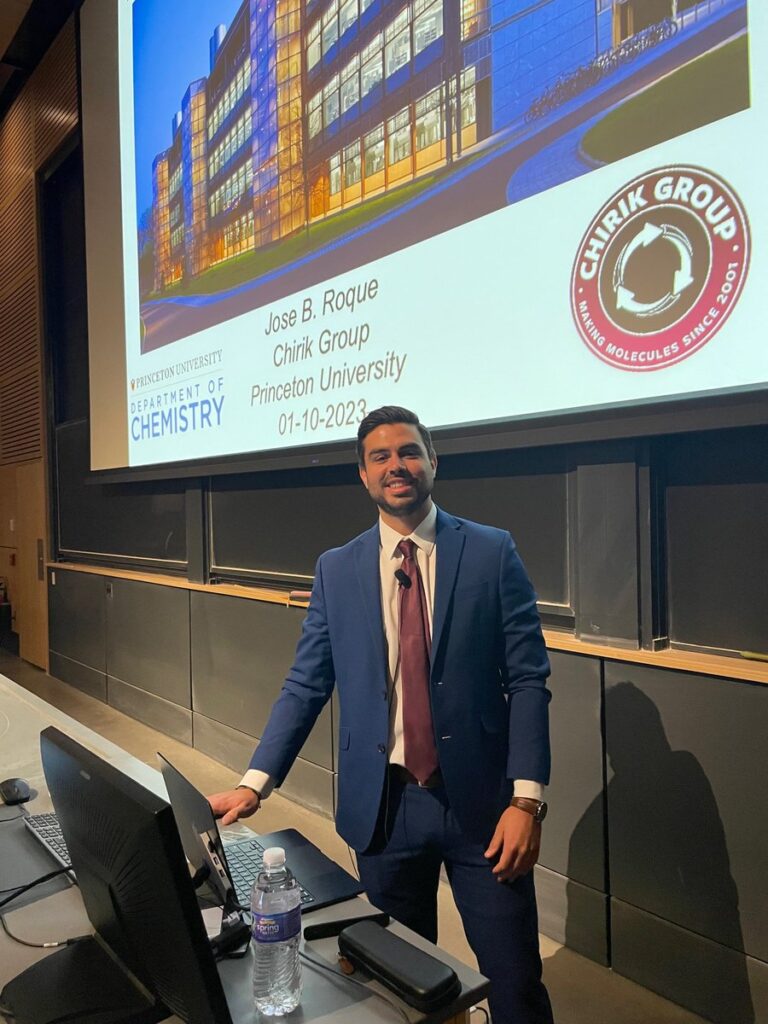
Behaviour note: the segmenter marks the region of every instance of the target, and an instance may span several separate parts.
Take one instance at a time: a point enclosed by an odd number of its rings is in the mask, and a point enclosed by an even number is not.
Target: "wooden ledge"
[[[722,656],[672,649],[653,651],[621,648],[584,641],[556,631],[545,630],[544,635],[548,649],[602,658],[606,660],[621,661],[653,667],[716,676],[768,685],[768,663],[744,658]]]
[[[615,647],[581,640],[557,631],[545,630],[544,634],[548,649],[616,661],[620,661],[660,668],[720,677],[768,685],[768,663],[744,658],[729,657],[677,650],[648,651]],[[307,607],[306,599],[291,596],[288,592],[268,588],[233,584],[204,584],[192,582],[180,577],[123,569],[116,569],[65,562],[52,562],[47,564],[50,570],[76,572],[137,581],[189,590],[278,604],[288,607]]]
[[[58,562],[48,562],[48,568],[53,571],[68,571],[124,579],[180,589],[223,595],[277,604],[289,607],[306,607],[308,602],[304,599],[293,598],[289,592],[266,588],[234,584],[205,584],[193,582],[181,577],[124,569],[85,565],[76,563]]]

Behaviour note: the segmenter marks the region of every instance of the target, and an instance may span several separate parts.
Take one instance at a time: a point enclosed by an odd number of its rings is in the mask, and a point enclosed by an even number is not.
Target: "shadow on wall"
[[[745,959],[736,885],[731,873],[723,826],[710,784],[698,760],[688,750],[671,750],[657,706],[634,684],[624,681],[605,690],[606,749],[609,766],[607,794],[608,875],[606,889],[616,900],[714,941],[695,944],[696,957],[691,956],[692,944],[676,946],[676,930],[662,926],[664,941],[647,941],[663,934],[649,918],[638,918],[638,935],[632,934],[633,924],[614,924],[612,960],[619,972],[720,1024],[753,1024],[755,1019]],[[603,796],[596,797],[574,830],[569,847],[568,877],[583,878],[583,864],[589,856],[589,836],[594,834],[595,816],[603,815]],[[584,917],[579,908],[580,887],[569,885],[565,943],[578,951],[584,945],[579,926]],[[642,920],[650,925],[650,935],[643,930]]]

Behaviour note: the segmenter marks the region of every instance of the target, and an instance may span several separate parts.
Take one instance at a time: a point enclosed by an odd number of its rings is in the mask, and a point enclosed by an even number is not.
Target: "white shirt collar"
[[[432,553],[436,540],[436,529],[437,507],[434,503],[429,513],[409,536],[420,549],[429,557]],[[400,558],[401,556],[397,549],[398,544],[403,540],[408,538],[399,533],[379,518],[380,542],[382,548],[389,558]]]

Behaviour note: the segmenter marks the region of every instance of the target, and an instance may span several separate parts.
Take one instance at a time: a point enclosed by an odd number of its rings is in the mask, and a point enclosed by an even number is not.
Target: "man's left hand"
[[[490,860],[497,859],[492,870],[498,881],[511,881],[529,872],[534,867],[539,855],[541,832],[541,824],[535,820],[531,814],[519,808],[511,806],[502,813],[491,841],[484,855]]]

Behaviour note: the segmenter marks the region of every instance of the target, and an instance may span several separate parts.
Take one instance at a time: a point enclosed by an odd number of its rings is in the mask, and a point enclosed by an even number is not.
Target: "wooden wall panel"
[[[74,20],[70,18],[36,69],[31,81],[33,88],[33,124],[35,165],[39,169],[60,146],[78,123],[78,95],[76,49]]]
[[[40,367],[35,364],[16,372],[10,378],[0,379],[0,465],[14,464],[42,457],[42,424]]]
[[[38,326],[38,305],[37,284],[34,276],[30,275],[26,280],[20,280],[13,289],[4,295],[0,294],[0,337],[2,337],[2,362],[0,366],[0,377],[8,377],[11,366],[22,368],[33,364],[37,357],[39,349]]]
[[[18,521],[16,487],[16,466],[0,467],[0,576],[6,580],[8,588],[8,596],[14,612],[17,604],[16,567],[16,525]]]
[[[43,445],[42,362],[39,309],[36,206],[34,180],[19,183],[14,201],[0,210],[0,466],[43,457]]]
[[[20,645],[19,653],[23,659],[46,670],[48,666],[48,625],[47,586],[44,567],[49,552],[46,533],[47,509],[46,467],[43,460],[24,462],[16,467],[18,508],[22,511],[17,526],[18,544],[16,629],[19,635]],[[42,542],[41,562],[38,551],[38,542]]]
[[[16,548],[16,539],[15,526],[17,518],[17,500],[15,467],[0,467],[0,547]]]
[[[8,601],[11,605],[11,630],[18,633],[18,626],[16,616],[18,605],[17,560],[17,549],[0,546],[0,576],[5,582]]]
[[[35,190],[34,181],[28,180],[19,187],[13,202],[0,209],[0,238],[2,242],[0,249],[0,295],[6,296],[14,292],[27,277],[35,275],[37,254],[36,235]],[[0,329],[5,330],[3,324]]]
[[[22,657],[42,667],[47,667],[48,629],[46,584],[38,578],[39,542],[48,557],[48,531],[46,419],[40,289],[41,269],[39,264],[36,177],[78,125],[78,94],[75,22],[71,17],[20,93],[0,125],[0,473],[0,484],[10,487],[14,478],[16,534],[10,545],[5,522],[0,529],[0,574],[9,575],[4,568],[15,568],[16,622]],[[8,519],[4,500],[0,513]],[[9,566],[12,554],[18,565]]]
[[[31,90],[27,85],[20,93],[0,126],[0,210],[12,204],[21,188],[33,180],[33,147]]]

